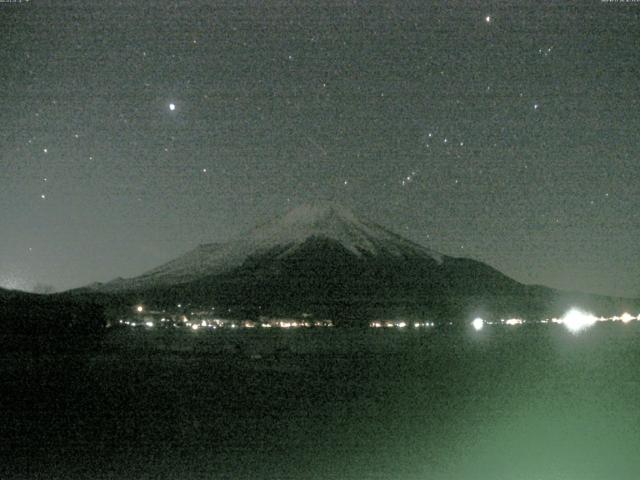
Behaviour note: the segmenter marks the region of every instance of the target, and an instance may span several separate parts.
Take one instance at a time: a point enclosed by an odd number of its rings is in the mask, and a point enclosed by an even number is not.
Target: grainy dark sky
[[[51,1],[0,3],[0,90],[2,98],[2,127],[0,131],[0,287],[30,289],[43,284],[62,289],[141,273],[202,243],[229,240],[255,224],[303,203],[331,199],[442,253],[481,259],[521,281],[571,289],[632,296],[640,295],[640,191],[638,180],[640,153],[640,3],[538,0],[361,2],[357,1]]]

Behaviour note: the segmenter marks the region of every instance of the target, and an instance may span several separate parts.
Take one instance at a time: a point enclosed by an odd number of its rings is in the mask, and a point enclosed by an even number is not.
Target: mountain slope
[[[380,226],[367,221],[358,219],[352,212],[337,205],[329,203],[318,206],[303,206],[273,221],[257,227],[244,236],[232,242],[205,244],[161,266],[132,279],[118,279],[99,288],[105,291],[113,291],[146,288],[164,285],[175,285],[189,282],[208,275],[222,274],[240,266],[249,259],[278,252],[278,257],[285,257],[292,254],[309,238],[324,238],[334,241],[356,257],[369,256],[417,257],[430,259],[440,263],[444,256],[403,238]]]
[[[215,307],[226,315],[244,317],[299,315],[303,313],[335,319],[363,319],[406,316],[436,319],[467,319],[472,316],[541,318],[560,315],[571,306],[580,305],[598,314],[611,314],[632,303],[623,299],[559,292],[549,288],[521,284],[489,266],[475,260],[445,256],[401,237],[383,227],[357,217],[351,212],[332,203],[318,206],[305,206],[258,227],[233,242],[202,245],[178,258],[135,278],[118,280],[89,289],[121,297],[123,302],[140,301],[170,309],[180,304],[209,309]]]

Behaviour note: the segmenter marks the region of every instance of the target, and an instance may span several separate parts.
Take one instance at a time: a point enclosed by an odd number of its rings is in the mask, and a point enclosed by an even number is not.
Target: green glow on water
[[[477,480],[640,479],[640,356],[638,352],[639,323],[598,323],[576,335],[557,325],[509,327],[485,326],[480,333],[470,328],[456,332],[409,328],[344,331],[337,329],[258,329],[207,335],[173,329],[124,329],[108,334],[104,351],[83,357],[32,360],[4,355],[0,370],[4,401],[15,399],[22,407],[12,412],[6,445],[20,441],[31,446],[28,467],[57,478],[150,478],[319,479]],[[19,478],[16,472],[25,471],[19,455],[0,463],[1,478]],[[45,395],[30,393],[29,385],[46,385]],[[20,368],[23,379],[14,382]],[[60,436],[70,430],[74,436]]]

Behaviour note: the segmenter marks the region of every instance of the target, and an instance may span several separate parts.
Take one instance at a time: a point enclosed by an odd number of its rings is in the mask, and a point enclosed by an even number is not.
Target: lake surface
[[[485,327],[482,331],[343,329],[201,332],[122,329],[109,332],[100,350],[73,354],[3,353],[0,358],[1,408],[0,479],[373,479],[507,479],[511,480],[640,479],[640,324],[626,324],[599,324],[575,336],[559,325]]]

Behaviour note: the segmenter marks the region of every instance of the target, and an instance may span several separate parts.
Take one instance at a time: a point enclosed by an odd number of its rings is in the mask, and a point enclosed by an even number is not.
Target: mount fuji
[[[313,243],[325,243],[356,259],[391,258],[414,258],[427,259],[436,264],[442,263],[444,257],[440,254],[407,240],[376,224],[357,218],[352,212],[337,204],[328,203],[317,206],[305,205],[279,218],[255,228],[242,237],[230,242],[204,244],[185,254],[140,276],[129,279],[119,279],[102,286],[103,290],[113,291],[134,288],[146,288],[154,286],[183,284],[206,276],[226,273],[233,269],[258,262],[261,257],[275,261],[297,256]]]
[[[243,236],[231,242],[204,244],[167,263],[136,277],[92,285],[84,290],[123,297],[130,301],[142,301],[169,308],[179,303],[204,308],[219,307],[232,315],[255,317],[262,315],[303,315],[350,319],[367,319],[383,317],[448,318],[467,318],[472,315],[509,316],[536,316],[551,314],[578,299],[591,302],[595,297],[581,294],[568,295],[549,288],[522,284],[485,264],[471,259],[447,256],[403,238],[384,227],[357,216],[351,211],[336,203],[301,206],[279,218],[258,226]],[[598,304],[607,297],[598,297]]]

